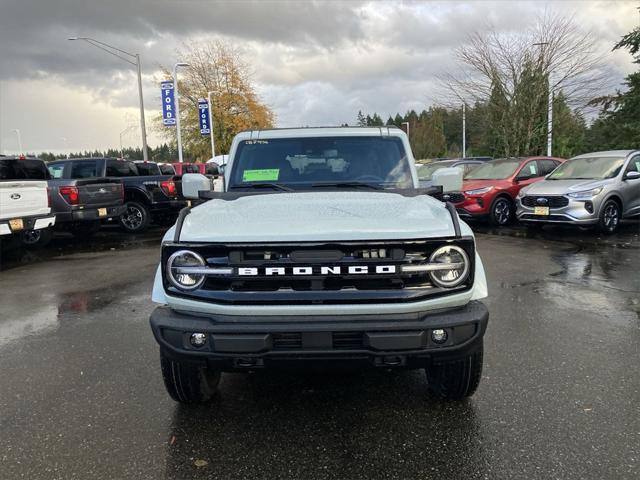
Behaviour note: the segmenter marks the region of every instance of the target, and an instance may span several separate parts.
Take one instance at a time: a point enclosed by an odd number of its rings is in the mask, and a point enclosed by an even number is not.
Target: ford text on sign
[[[208,103],[206,99],[199,99],[198,105],[199,107],[199,113],[200,133],[203,135],[209,135],[211,132],[210,126],[209,111],[209,107]]]
[[[172,126],[176,124],[175,114],[174,107],[174,87],[172,81],[165,81],[161,82],[162,100],[163,124],[166,126]]]

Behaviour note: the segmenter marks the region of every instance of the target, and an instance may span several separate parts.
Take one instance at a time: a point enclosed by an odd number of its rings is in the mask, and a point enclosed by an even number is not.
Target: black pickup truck
[[[107,177],[119,179],[124,186],[124,196],[125,210],[119,218],[119,222],[124,230],[133,233],[143,232],[152,221],[161,224],[172,223],[186,203],[180,194],[179,177],[158,174],[148,175],[142,174],[155,169],[145,168],[158,165],[151,162],[138,166],[135,162],[113,158],[80,158],[74,159],[59,160],[48,164],[50,169],[69,164],[72,166],[63,168],[62,178],[84,178]]]

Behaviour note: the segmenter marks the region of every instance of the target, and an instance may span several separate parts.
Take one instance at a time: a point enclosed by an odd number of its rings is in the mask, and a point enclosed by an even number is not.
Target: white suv
[[[284,367],[302,368],[355,366],[385,369],[424,368],[430,390],[440,398],[461,399],[474,394],[482,373],[483,337],[488,321],[488,309],[479,301],[487,295],[485,275],[471,229],[460,221],[453,205],[441,202],[443,191],[460,191],[463,171],[459,168],[438,170],[429,189],[420,189],[407,135],[398,128],[305,128],[242,132],[234,138],[225,175],[225,192],[212,192],[208,178],[198,174],[183,175],[183,195],[205,202],[183,211],[162,242],[161,260],[154,286],[152,300],[160,304],[149,319],[161,353],[161,367],[167,391],[178,402],[191,403],[209,400],[222,372]]]

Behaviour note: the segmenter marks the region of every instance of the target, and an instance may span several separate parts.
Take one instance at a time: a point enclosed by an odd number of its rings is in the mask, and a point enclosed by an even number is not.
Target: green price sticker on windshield
[[[266,181],[274,181],[278,180],[279,176],[279,169],[257,169],[253,170],[244,170],[242,180],[243,182]]]

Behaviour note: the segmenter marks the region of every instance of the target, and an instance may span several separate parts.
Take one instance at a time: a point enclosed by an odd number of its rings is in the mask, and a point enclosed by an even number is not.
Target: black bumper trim
[[[150,318],[151,327],[156,340],[165,354],[180,360],[217,362],[218,369],[233,370],[237,359],[270,360],[293,359],[339,359],[343,361],[362,359],[374,359],[391,355],[400,355],[405,359],[413,357],[422,359],[447,357],[454,358],[465,355],[481,342],[487,327],[489,312],[482,302],[474,301],[463,307],[453,309],[405,314],[349,315],[336,317],[316,316],[267,317],[219,316],[207,316],[178,313],[167,307],[156,307]],[[362,335],[363,345],[340,347],[331,344],[332,334],[356,331]],[[298,331],[306,347],[277,349],[274,339],[280,334],[289,334]],[[443,328],[449,332],[450,339],[442,345],[434,344],[427,333],[434,328]],[[188,339],[191,332],[201,332],[207,334],[209,341],[205,347],[197,348],[190,345]]]

